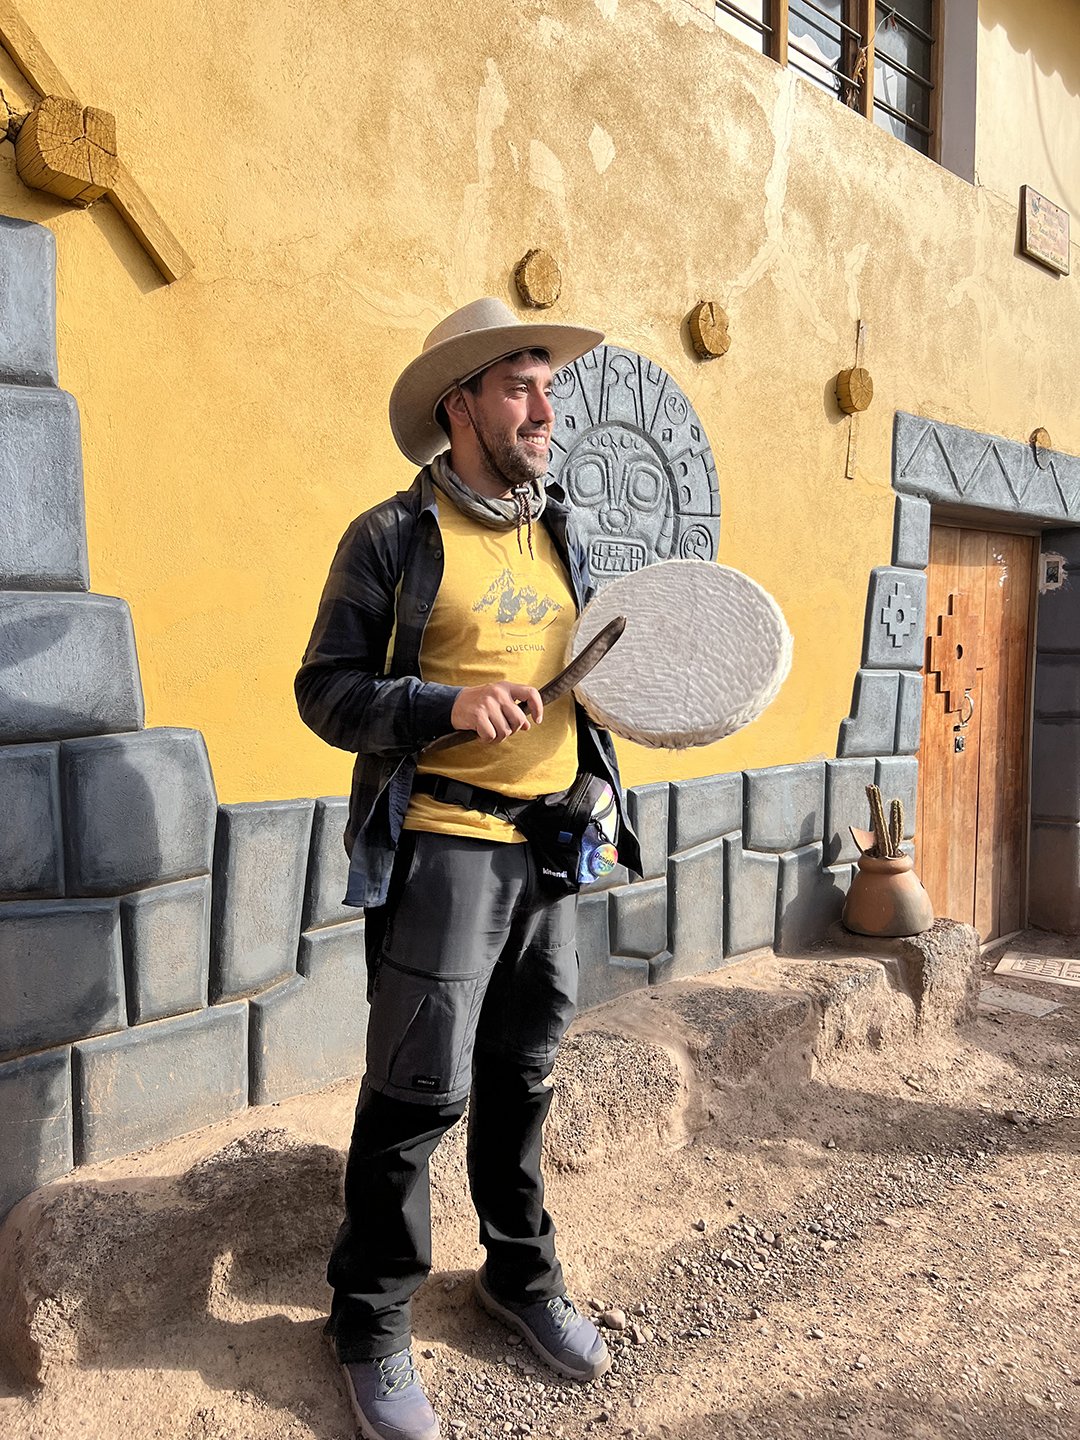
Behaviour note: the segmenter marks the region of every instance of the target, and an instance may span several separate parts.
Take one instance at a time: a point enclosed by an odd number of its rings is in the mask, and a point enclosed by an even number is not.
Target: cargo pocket
[[[414,1102],[444,1103],[467,1095],[471,1081],[472,1057],[478,1017],[490,972],[450,979],[402,968],[384,956],[379,971],[369,1018],[367,1084],[393,1097]]]

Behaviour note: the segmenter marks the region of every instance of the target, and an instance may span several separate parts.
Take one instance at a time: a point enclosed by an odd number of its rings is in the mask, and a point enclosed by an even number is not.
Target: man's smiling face
[[[478,391],[467,397],[474,424],[504,476],[517,484],[541,478],[547,471],[554,413],[549,397],[553,377],[550,365],[532,352],[524,352],[497,362],[484,371]]]

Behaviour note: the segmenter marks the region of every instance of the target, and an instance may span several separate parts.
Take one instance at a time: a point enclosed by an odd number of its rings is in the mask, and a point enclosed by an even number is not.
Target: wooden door
[[[1035,536],[933,525],[928,573],[927,641],[921,746],[916,866],[938,914],[974,925],[984,942],[1023,927],[1024,882],[1034,573],[1037,551]]]

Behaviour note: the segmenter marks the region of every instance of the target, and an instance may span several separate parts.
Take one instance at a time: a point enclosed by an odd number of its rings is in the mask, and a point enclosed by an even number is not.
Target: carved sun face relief
[[[594,580],[640,569],[652,559],[670,559],[674,525],[674,501],[662,454],[648,437],[623,424],[597,426],[568,453],[562,477],[568,496],[575,508],[588,515],[590,569]],[[654,553],[649,555],[648,540]]]
[[[552,396],[556,417],[552,438],[551,477],[562,486],[575,511],[577,528],[587,551],[594,585],[637,570],[654,561],[674,558],[714,560],[718,543],[720,505],[714,462],[700,421],[671,377],[645,356],[604,345],[555,375]]]

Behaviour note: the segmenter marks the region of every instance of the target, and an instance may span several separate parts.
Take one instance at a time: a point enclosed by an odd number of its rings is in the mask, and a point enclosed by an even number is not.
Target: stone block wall
[[[127,841],[94,868],[80,847],[92,831],[79,786],[62,787],[55,863],[75,878],[60,897],[6,899],[0,914],[0,1215],[29,1190],[73,1167],[129,1152],[213,1122],[248,1104],[268,1104],[362,1071],[367,1013],[363,919],[340,903],[348,866],[341,838],[344,798],[214,807],[197,787],[201,764],[190,771],[191,799],[180,815],[163,804],[172,828],[153,848],[160,873],[148,881],[146,861],[134,865]],[[830,777],[837,762],[811,764],[638,787],[627,794],[645,845],[647,876],[630,881],[622,869],[581,897],[579,916],[582,1009],[642,986],[713,970],[760,946],[795,951],[821,937],[839,916],[853,867],[845,859],[827,865],[826,816],[838,827],[865,822],[865,798],[854,785],[842,794]],[[146,738],[166,736],[166,756],[199,753],[188,732],[144,732]],[[24,771],[40,776],[42,747],[35,746]],[[914,785],[914,759],[902,758],[904,783]],[[845,780],[878,774],[872,759]],[[200,873],[176,879],[182,857]],[[80,748],[69,768],[76,776],[87,752]],[[152,770],[140,762],[142,783],[153,786]]]
[[[345,799],[336,797],[219,806],[204,741],[195,730],[146,729],[133,626],[123,599],[89,593],[77,404],[57,387],[53,240],[43,228],[0,217],[0,720],[0,1219],[26,1192],[72,1168],[161,1141],[255,1104],[270,1103],[362,1071],[367,1010],[363,919],[343,905]],[[628,808],[642,841],[644,875],[631,881],[623,867],[583,895],[579,909],[580,1003],[584,1009],[635,988],[713,970],[757,949],[800,950],[822,936],[840,913],[857,855],[847,826],[868,824],[864,787],[872,781],[903,801],[910,843],[916,806],[931,500],[1080,525],[1080,459],[1061,456],[1039,469],[1027,447],[898,414],[894,450],[895,523],[891,561],[869,577],[865,634],[850,715],[841,722],[836,758],[632,788]],[[1040,601],[1033,776],[1031,920],[1051,928],[1080,930],[1080,529],[1048,532],[1043,550],[1060,554],[1065,583]]]
[[[266,1102],[361,1070],[366,1009],[362,921],[344,907],[343,799],[219,807],[205,743],[198,731],[146,728],[133,625],[124,600],[89,592],[78,406],[58,385],[55,343],[55,241],[43,227],[0,218],[0,758],[0,1218],[23,1194],[73,1167],[150,1145],[221,1118],[250,1102]]]
[[[929,561],[931,504],[922,495],[897,495],[894,516],[893,565],[873,569],[869,580],[862,664],[855,677],[851,715],[841,722],[837,753],[840,758],[916,754],[920,741],[923,689],[922,672],[926,611],[926,571]]]
[[[869,824],[865,785],[878,782],[888,798],[902,798],[911,837],[918,764],[916,757],[888,755],[853,760],[820,761],[638,787],[628,791],[628,808],[643,842],[644,878],[631,881],[620,871],[603,891],[591,886],[580,901],[578,934],[583,1006],[599,1003],[633,988],[715,970],[760,947],[793,954],[822,938],[841,913],[857,855],[847,827]]]

